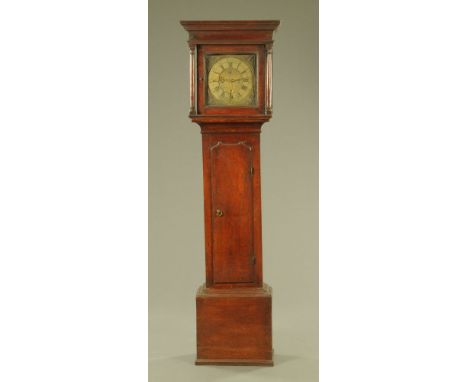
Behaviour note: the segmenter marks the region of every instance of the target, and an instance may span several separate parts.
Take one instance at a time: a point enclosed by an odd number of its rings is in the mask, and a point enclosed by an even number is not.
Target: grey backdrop
[[[218,0],[149,0],[149,380],[161,382],[224,381],[318,381],[318,0],[238,0],[234,1]],[[189,55],[186,32],[178,22],[183,19],[278,19],[282,22],[274,36],[273,77],[273,119],[263,127],[261,149],[264,280],[273,287],[273,338],[276,364],[273,368],[252,367],[194,366],[195,352],[195,291],[204,280],[204,252],[201,138],[199,127],[188,119],[188,71]]]

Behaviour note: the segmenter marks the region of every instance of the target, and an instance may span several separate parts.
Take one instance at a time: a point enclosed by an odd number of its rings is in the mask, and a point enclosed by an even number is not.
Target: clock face
[[[208,80],[206,88],[206,93],[207,105],[214,106],[256,106],[256,85],[255,54],[243,54],[239,55],[207,55],[207,66]]]

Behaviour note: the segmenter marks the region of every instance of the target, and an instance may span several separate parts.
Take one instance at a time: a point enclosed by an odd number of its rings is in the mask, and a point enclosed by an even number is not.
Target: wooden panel
[[[258,364],[271,365],[273,353],[272,344],[272,299],[271,288],[266,284],[261,288],[245,288],[231,289],[225,293],[211,291],[203,286],[198,290],[196,302],[197,310],[197,364]]]
[[[201,123],[202,130],[203,154],[204,196],[205,246],[206,282],[208,287],[223,288],[230,288],[233,286],[252,287],[261,286],[263,281],[262,272],[262,252],[261,219],[260,160],[260,136],[259,132],[261,124],[245,124],[235,123],[231,124]],[[254,282],[248,283],[214,283],[213,271],[214,255],[212,243],[213,235],[212,236],[214,219],[213,215],[215,208],[212,204],[213,200],[212,189],[212,177],[211,148],[219,143],[218,142],[234,145],[244,141],[246,146],[250,146],[254,171],[252,176],[253,190],[253,243],[255,259],[256,259]],[[222,133],[219,132],[222,126]]]
[[[252,147],[245,142],[227,143],[219,141],[210,148],[211,166],[212,224],[213,283],[255,283],[255,257],[253,243],[253,184],[251,171],[252,167]]]

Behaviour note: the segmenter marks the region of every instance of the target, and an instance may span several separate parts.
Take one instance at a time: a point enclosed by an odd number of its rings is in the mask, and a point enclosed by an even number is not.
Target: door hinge
[[[253,175],[254,171],[254,169],[252,165],[250,168],[250,175]]]
[[[256,257],[254,256],[252,256],[252,264],[255,265],[256,263]]]

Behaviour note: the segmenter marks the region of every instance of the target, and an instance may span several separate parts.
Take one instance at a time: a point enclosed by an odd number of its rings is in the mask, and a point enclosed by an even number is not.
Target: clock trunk
[[[206,285],[210,287],[228,287],[261,286],[262,280],[261,211],[259,134],[254,132],[240,134],[232,133],[215,134],[202,132],[203,147],[204,177],[206,269]]]

